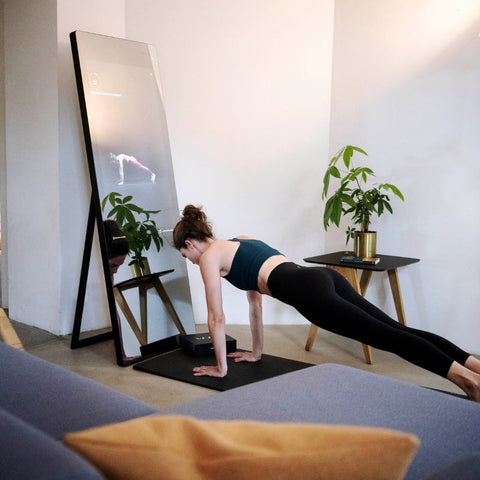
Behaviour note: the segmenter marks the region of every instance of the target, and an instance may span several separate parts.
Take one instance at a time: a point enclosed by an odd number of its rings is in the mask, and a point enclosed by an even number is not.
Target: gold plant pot
[[[357,231],[355,235],[354,242],[354,255],[359,257],[366,258],[376,257],[376,248],[377,232],[359,232]]]
[[[130,265],[131,270],[133,277],[139,277],[144,275],[148,275],[151,273],[148,260],[147,258],[143,258],[143,272],[141,267],[136,263]]]

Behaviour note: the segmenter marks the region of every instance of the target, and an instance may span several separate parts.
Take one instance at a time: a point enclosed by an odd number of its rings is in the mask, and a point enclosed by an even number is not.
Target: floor
[[[12,321],[11,324],[26,351],[111,387],[143,401],[161,410],[218,393],[212,390],[134,370],[132,366],[126,367],[117,366],[114,354],[113,341],[108,341],[74,350],[70,350],[70,336],[56,336],[37,328],[28,326]],[[328,363],[338,363],[423,386],[462,394],[461,390],[447,380],[412,365],[390,353],[373,350],[374,365],[365,364],[361,345],[357,342],[320,330],[311,351],[305,351],[304,347],[310,326],[306,325],[265,325],[265,353],[315,364]],[[227,334],[236,339],[239,348],[249,349],[250,341],[249,325],[227,325]],[[205,325],[200,325],[197,331],[205,331]]]

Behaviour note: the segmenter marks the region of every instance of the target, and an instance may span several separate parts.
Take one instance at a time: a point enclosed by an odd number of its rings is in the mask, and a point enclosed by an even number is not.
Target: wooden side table
[[[172,320],[181,334],[187,334],[164,287],[160,281],[160,277],[174,271],[174,269],[164,271],[131,278],[113,286],[115,299],[138,340],[141,345],[146,345],[148,342],[147,302],[147,291],[152,288],[157,292],[164,304]],[[141,324],[139,326],[122,292],[132,288],[139,288],[139,293],[140,315]]]
[[[419,259],[413,258],[384,255],[376,254],[380,259],[380,263],[373,265],[340,262],[340,258],[346,255],[354,255],[350,252],[341,251],[322,255],[305,258],[304,262],[324,265],[337,271],[345,277],[359,294],[365,296],[373,272],[382,272],[387,271],[394,302],[398,321],[406,326],[406,321],[401,292],[398,274],[398,268],[419,262]],[[316,325],[312,324],[308,336],[305,347],[306,351],[310,351],[314,342],[318,329]],[[371,346],[362,344],[364,352],[366,363],[370,364],[373,363]],[[358,277],[357,270],[362,270],[360,280]]]

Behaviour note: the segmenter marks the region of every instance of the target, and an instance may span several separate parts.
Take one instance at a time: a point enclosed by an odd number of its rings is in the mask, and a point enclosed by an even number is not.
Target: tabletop
[[[414,258],[394,256],[379,254],[375,256],[381,259],[378,264],[362,264],[350,262],[340,262],[341,257],[348,255],[353,255],[353,252],[345,251],[339,251],[337,252],[304,258],[304,262],[333,266],[353,268],[365,270],[378,271],[386,271],[395,269],[400,267],[419,262],[421,259]]]
[[[161,272],[157,272],[149,274],[131,278],[121,282],[114,285],[114,287],[119,288],[124,288],[139,286],[151,282],[157,278],[161,276],[165,275],[174,271],[174,269],[169,269],[171,270],[166,270]]]

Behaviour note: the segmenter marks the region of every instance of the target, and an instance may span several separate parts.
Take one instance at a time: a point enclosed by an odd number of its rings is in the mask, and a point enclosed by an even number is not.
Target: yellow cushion
[[[378,479],[393,480],[403,478],[420,442],[416,436],[391,430],[359,427],[304,424],[279,424],[249,421],[204,421],[182,416],[151,416],[65,435],[64,442],[91,462],[110,479],[146,480],[151,479],[220,480],[259,479],[264,480],[357,479],[374,480]]]

